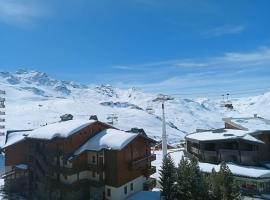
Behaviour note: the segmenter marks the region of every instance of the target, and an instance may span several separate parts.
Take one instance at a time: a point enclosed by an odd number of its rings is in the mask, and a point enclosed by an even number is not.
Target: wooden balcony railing
[[[203,152],[204,156],[217,156],[217,152],[214,150],[215,151],[204,150]]]
[[[150,165],[152,161],[156,160],[156,155],[154,154],[150,154],[152,155],[149,155],[145,157],[139,159],[131,162],[130,165],[131,169],[134,170],[138,170],[138,169],[146,167],[149,163]]]
[[[78,165],[70,168],[61,166],[53,166],[53,171],[56,172],[61,173],[66,175],[70,175],[75,174],[82,171],[87,171],[85,170],[100,172],[104,171],[105,168],[103,164],[80,164],[82,165]]]

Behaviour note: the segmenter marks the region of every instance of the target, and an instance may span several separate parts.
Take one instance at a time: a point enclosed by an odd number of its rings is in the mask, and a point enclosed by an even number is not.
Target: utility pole
[[[154,98],[153,102],[157,102],[155,101],[161,102],[162,106],[162,145],[163,159],[167,154],[167,139],[166,128],[165,111],[165,102],[169,100],[173,100],[173,98],[166,95],[159,95],[155,100]]]

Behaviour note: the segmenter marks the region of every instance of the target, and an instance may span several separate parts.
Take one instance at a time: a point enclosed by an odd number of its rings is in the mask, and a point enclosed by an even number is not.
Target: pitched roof
[[[51,124],[35,129],[31,131],[19,132],[10,133],[7,137],[7,140],[5,145],[3,146],[5,147],[9,146],[25,139],[25,138],[29,138],[40,139],[50,140],[57,137],[64,138],[65,138],[92,124],[96,122],[97,121],[91,120],[70,120],[68,121],[63,121]]]
[[[86,151],[99,151],[103,149],[117,150],[121,150],[140,134],[127,132],[115,129],[107,129],[102,131],[93,137],[91,138],[84,144],[80,147],[73,153],[73,157],[74,157]]]
[[[260,117],[248,117],[244,118],[224,118],[223,120],[227,123],[232,125],[233,126],[242,130],[257,131],[270,131],[270,120],[265,119]]]
[[[249,134],[254,133],[251,131],[240,130],[234,129],[221,129],[217,131],[215,130],[206,131],[193,133],[186,136],[187,139],[199,141],[207,141],[226,140],[232,140],[239,139],[257,143],[264,143],[260,140],[259,140]]]

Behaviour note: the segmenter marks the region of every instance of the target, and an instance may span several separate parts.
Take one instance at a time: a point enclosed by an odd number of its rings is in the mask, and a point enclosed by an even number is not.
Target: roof
[[[91,120],[70,120],[68,121],[64,121],[58,122],[51,124],[35,129],[31,131],[19,132],[14,132],[9,134],[5,145],[3,146],[5,147],[9,146],[27,138],[41,139],[50,140],[57,137],[64,138],[65,138],[71,135],[97,121]]]
[[[223,119],[225,122],[230,124],[238,128],[243,130],[256,131],[270,131],[270,120],[265,119],[260,117],[248,117],[244,118],[225,118]]]
[[[266,168],[260,167],[251,166],[247,166],[237,165],[233,163],[227,163],[227,165],[229,168],[233,175],[238,176],[254,178],[270,178],[270,170]],[[219,171],[220,169],[220,165],[218,165],[207,163],[203,163],[199,162],[199,166],[201,170],[202,171],[208,173],[212,172],[213,167],[216,170],[214,171]]]
[[[226,140],[232,140],[239,139],[257,143],[263,143],[263,142],[250,135],[252,132],[253,131],[248,131],[233,129],[222,129],[218,130],[214,130],[199,132],[193,133],[186,136],[186,139],[194,140],[199,141],[207,141]]]
[[[115,129],[107,129],[102,131],[93,137],[88,140],[85,144],[80,147],[74,152],[73,157],[78,155],[86,151],[99,151],[103,149],[117,150],[121,150],[122,149],[134,139],[139,135],[139,134],[127,132]]]

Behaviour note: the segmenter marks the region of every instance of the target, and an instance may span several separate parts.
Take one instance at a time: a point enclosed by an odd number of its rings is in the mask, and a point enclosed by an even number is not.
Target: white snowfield
[[[4,146],[6,147],[18,142],[26,138],[30,138],[43,139],[50,140],[56,137],[60,137],[65,138],[82,129],[95,122],[97,122],[93,120],[70,120],[68,121],[58,122],[51,124],[45,125],[39,128],[30,131],[16,132],[10,133],[7,138],[6,144]]]
[[[232,122],[236,124],[238,124],[242,127],[246,128],[247,130],[260,131],[266,131],[270,130],[270,120],[258,118],[251,117],[253,118],[235,118],[231,119]]]
[[[138,134],[126,132],[124,131],[113,129],[106,129],[96,135],[92,138],[91,138],[83,145],[77,150],[74,153],[75,156],[80,154],[85,151],[99,151],[103,149],[120,150],[122,149],[128,144],[136,137],[138,136]]]
[[[255,142],[259,143],[263,143],[262,141],[257,139],[251,135],[249,135],[255,132],[253,131],[248,131],[229,129],[222,129],[224,130],[220,130],[220,132],[212,131],[208,131],[193,133],[186,136],[186,138],[193,139],[191,140],[203,141],[222,140],[231,140],[240,139]]]
[[[118,117],[118,122],[113,125],[122,130],[129,130],[135,127],[144,129],[147,135],[157,140],[161,139],[162,124],[161,123],[161,107],[160,103],[152,101],[159,95],[144,92],[136,88],[126,89],[120,89],[107,85],[96,86],[92,85],[88,86],[71,82],[61,81],[51,78],[47,74],[34,71],[20,70],[16,72],[0,72],[0,89],[6,91],[6,126],[8,130],[36,129],[46,124],[50,124],[59,121],[60,116],[67,113],[74,115],[74,119],[84,120],[88,120],[90,115],[96,115],[100,121],[107,122],[108,114],[116,114]],[[210,100],[205,98],[195,99],[185,99],[179,98],[166,102],[165,106],[167,126],[168,141],[171,143],[177,143],[189,133],[195,132],[197,128],[205,129],[222,128],[224,125],[222,118],[233,117],[242,117],[253,116],[255,113],[262,117],[270,119],[270,92],[266,94],[249,98],[231,99],[235,110],[231,111],[221,107],[220,100]],[[0,141],[4,142],[5,138],[0,136]],[[149,112],[149,107],[153,112]]]

